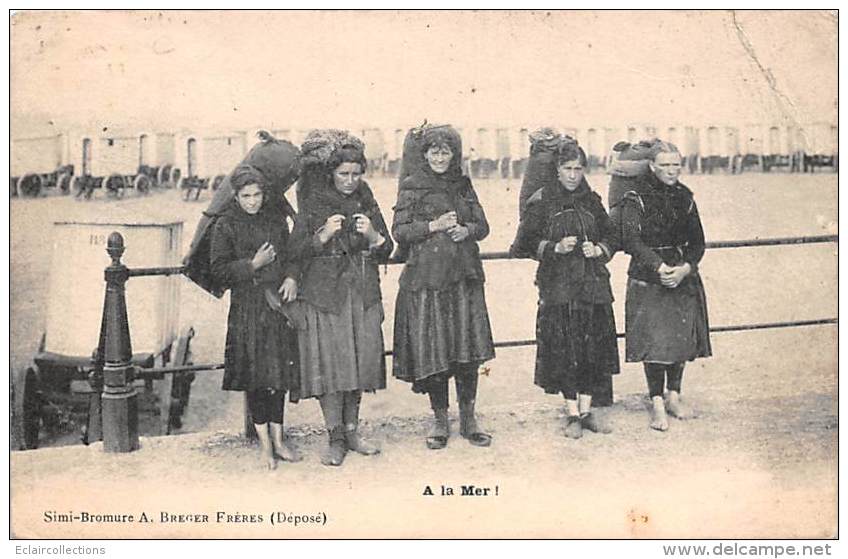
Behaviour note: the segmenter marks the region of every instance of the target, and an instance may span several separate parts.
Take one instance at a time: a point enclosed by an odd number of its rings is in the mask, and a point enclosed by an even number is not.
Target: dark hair
[[[422,145],[424,154],[431,148],[436,147],[447,146],[455,156],[462,156],[456,153],[455,140],[452,136],[449,129],[445,128],[436,128],[425,132]]]
[[[361,166],[361,171],[364,175],[367,167],[367,160],[364,151],[353,145],[345,144],[333,152],[327,160],[327,167],[331,173],[343,163],[357,163]]]
[[[422,155],[426,154],[427,151],[433,147],[447,146],[453,154],[453,159],[457,161],[462,161],[462,142],[461,137],[457,130],[449,125],[442,125],[429,128],[424,132],[422,140]]]
[[[266,180],[259,170],[254,167],[247,165],[241,165],[233,171],[230,179],[230,183],[234,192],[238,194],[246,185],[255,184],[264,192],[267,186]]]
[[[578,160],[583,167],[587,166],[587,157],[585,151],[575,142],[565,142],[559,147],[557,154],[557,164],[558,166],[569,161]]]

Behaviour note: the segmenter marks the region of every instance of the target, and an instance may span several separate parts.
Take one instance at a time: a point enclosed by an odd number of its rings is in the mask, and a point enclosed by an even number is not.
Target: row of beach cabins
[[[155,188],[180,188],[186,199],[198,197],[202,190],[214,190],[254,143],[258,129],[223,132],[188,131],[176,132],[153,132],[104,128],[96,133],[67,132],[13,137],[11,143],[10,176],[10,196],[36,197],[51,189],[89,199],[98,188],[118,198],[131,190],[144,194]],[[590,171],[605,169],[610,149],[621,140],[631,142],[658,137],[676,144],[684,156],[685,171],[689,173],[795,172],[838,171],[837,127],[830,123],[819,122],[796,126],[783,125],[719,126],[673,126],[631,125],[619,127],[578,128],[564,126],[556,130],[576,138],[588,153]],[[527,163],[531,127],[492,127],[460,128],[464,143],[464,169],[473,178],[521,178]],[[365,128],[358,131],[365,143],[370,176],[396,176],[399,171],[403,140],[408,128],[383,129]],[[310,130],[305,128],[271,129],[275,137],[300,145]]]

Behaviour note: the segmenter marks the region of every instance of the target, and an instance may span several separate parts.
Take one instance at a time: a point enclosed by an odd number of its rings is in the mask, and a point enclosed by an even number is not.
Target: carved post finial
[[[120,266],[121,264],[120,260],[125,250],[124,240],[122,235],[118,232],[114,232],[109,235],[107,242],[107,252],[112,260],[112,266]]]

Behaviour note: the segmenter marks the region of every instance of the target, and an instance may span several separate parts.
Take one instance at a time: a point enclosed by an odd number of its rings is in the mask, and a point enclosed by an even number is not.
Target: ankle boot
[[[376,455],[380,453],[380,448],[363,439],[359,434],[357,424],[347,425],[345,432],[345,441],[347,450],[353,451],[366,456]]]
[[[481,430],[476,421],[475,408],[478,380],[477,367],[470,367],[466,370],[455,374],[455,379],[459,403],[460,425],[460,434],[469,441],[472,445],[485,447],[490,445],[492,437]]]
[[[434,422],[426,440],[427,447],[430,449],[444,449],[447,445],[450,433],[450,429],[448,415],[448,409],[434,409]]]
[[[330,429],[328,433],[329,437],[329,445],[327,450],[321,459],[322,464],[329,466],[339,466],[343,463],[347,450],[345,439],[344,427],[340,425]]]
[[[380,453],[380,448],[362,439],[358,431],[359,421],[359,413],[361,401],[361,392],[357,391],[345,392],[343,398],[343,416],[345,427],[345,440],[347,450],[353,451],[366,456],[374,455]]]
[[[475,446],[487,447],[491,444],[492,436],[481,430],[476,421],[475,408],[475,400],[468,401],[460,401],[459,405],[460,423],[460,434]]]

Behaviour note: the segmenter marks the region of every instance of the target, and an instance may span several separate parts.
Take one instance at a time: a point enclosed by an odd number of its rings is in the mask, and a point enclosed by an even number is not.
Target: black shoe
[[[331,429],[329,433],[329,445],[327,450],[321,458],[321,463],[328,466],[339,466],[343,463],[347,450],[344,433],[344,429],[341,425]]]
[[[427,437],[426,442],[427,448],[435,450],[445,448],[448,443],[450,432],[449,422],[447,409],[434,409],[434,423]]]
[[[578,439],[582,437],[582,427],[581,420],[580,416],[575,415],[573,416],[568,416],[566,424],[565,433],[566,437],[573,439]]]
[[[580,422],[582,428],[595,433],[604,434],[608,434],[612,432],[612,429],[597,420],[599,419],[592,412],[588,412],[580,415]]]
[[[491,435],[481,430],[477,423],[474,409],[475,401],[464,403],[460,403],[460,434],[469,441],[470,444],[481,447],[487,447],[491,445],[492,438]]]

